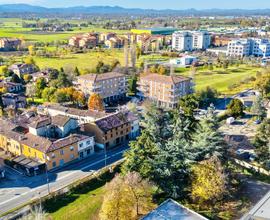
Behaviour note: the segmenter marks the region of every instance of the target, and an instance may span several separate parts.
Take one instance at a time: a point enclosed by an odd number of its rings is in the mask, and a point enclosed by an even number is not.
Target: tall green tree
[[[42,77],[38,79],[37,78],[36,85],[36,96],[40,98],[41,98],[42,93],[43,91],[47,86],[46,80]]]
[[[136,95],[137,91],[137,77],[135,74],[134,77],[133,75],[129,81],[128,93],[131,95]]]
[[[256,115],[259,120],[263,120],[266,116],[267,114],[266,110],[264,106],[264,100],[262,96],[260,95],[258,96],[257,96],[251,108],[251,112]]]
[[[196,131],[193,136],[193,142],[191,148],[189,148],[190,154],[192,158],[190,159],[196,161],[200,161],[208,159],[215,155],[216,156],[221,157],[223,156],[226,149],[226,145],[225,144],[224,139],[221,134],[218,130],[218,122],[217,118],[214,113],[214,109],[213,108],[209,108],[206,115],[200,120],[198,127]]]
[[[270,119],[266,119],[260,126],[254,139],[255,153],[256,151],[257,159],[258,161],[269,168],[270,166]]]

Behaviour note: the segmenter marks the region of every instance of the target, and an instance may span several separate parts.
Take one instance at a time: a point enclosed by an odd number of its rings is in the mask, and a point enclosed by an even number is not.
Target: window
[[[90,145],[91,141],[89,141],[91,140],[87,141],[87,145]]]
[[[61,156],[62,155],[64,155],[64,150],[62,148],[60,151]]]
[[[80,143],[79,146],[81,149],[83,147],[83,143]]]
[[[51,155],[52,158],[55,158],[55,154],[53,152]]]
[[[70,159],[74,159],[74,154],[71,154],[70,157]]]
[[[72,145],[70,148],[70,151],[74,151],[74,147]]]

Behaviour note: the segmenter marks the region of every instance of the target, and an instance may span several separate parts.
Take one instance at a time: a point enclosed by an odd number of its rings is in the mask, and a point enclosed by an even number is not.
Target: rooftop
[[[98,82],[101,81],[115,78],[120,77],[124,77],[125,75],[121,73],[115,72],[108,72],[110,73],[98,74],[89,74],[83,75],[77,78],[81,79],[94,82]]]
[[[100,119],[94,122],[103,132],[106,132],[112,129],[113,128],[115,128],[125,124],[128,123],[127,117],[122,113],[120,112],[117,113],[104,118]]]
[[[106,116],[107,114],[103,112],[94,111],[90,110],[83,110],[75,108],[71,108],[67,107],[57,104],[51,104],[44,106],[40,106],[40,108],[46,107],[44,108],[55,110],[72,116],[73,115],[83,117],[101,118]]]
[[[144,217],[143,216],[142,220],[206,220],[208,219],[191,210],[183,206],[175,201],[171,199],[169,199],[164,202],[158,207],[154,210]]]
[[[64,127],[67,122],[70,121],[70,117],[62,115],[58,115],[51,117],[52,119],[52,124],[53,124],[60,127]]]
[[[169,76],[157,74],[149,74],[145,76],[143,76],[142,75],[141,80],[145,80],[157,82],[161,83],[170,84],[177,84],[181,82],[188,81],[190,80],[190,78],[182,76],[173,76],[175,75]]]

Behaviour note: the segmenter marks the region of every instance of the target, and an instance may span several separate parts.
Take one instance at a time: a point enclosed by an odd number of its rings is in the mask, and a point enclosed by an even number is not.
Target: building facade
[[[95,93],[101,95],[105,102],[110,102],[118,100],[125,97],[126,95],[128,86],[126,76],[123,74],[115,72],[109,72],[111,73],[97,74],[89,74],[78,77],[78,89],[82,91],[86,96],[90,96]]]
[[[211,36],[208,32],[204,31],[198,31],[194,32],[188,31],[181,31],[173,33],[172,38],[172,49],[173,49],[177,51],[183,51],[202,50],[206,50],[211,44]]]
[[[193,43],[192,34],[189,32],[174,32],[172,36],[172,49],[176,50],[177,51],[192,51],[193,47]]]
[[[168,76],[157,74],[148,74],[148,75],[140,77],[139,85],[138,89],[139,91],[138,95],[144,98],[149,99],[157,103],[160,107],[175,108],[178,103],[180,98],[193,92],[193,86],[191,78],[180,76]]]
[[[105,117],[95,121],[95,122],[88,124],[83,125],[83,130],[88,133],[93,133],[95,136],[96,146],[103,149],[105,148],[107,149],[115,147],[124,143],[128,141],[129,139],[129,135],[131,131],[131,124],[125,114],[121,112],[119,112],[106,117]]]
[[[229,42],[227,49],[227,56],[239,57],[252,56],[252,55],[258,57],[269,57],[270,55],[270,41],[267,39],[263,39],[252,38],[248,39],[236,39]]]

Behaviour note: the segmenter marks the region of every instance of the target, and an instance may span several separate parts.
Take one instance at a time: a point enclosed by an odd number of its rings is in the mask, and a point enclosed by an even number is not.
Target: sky
[[[209,0],[0,0],[0,4],[5,4],[22,3],[41,6],[48,7],[66,7],[83,5],[84,6],[95,6],[99,5],[114,6],[119,6],[129,8],[137,8],[160,9],[188,9],[186,8],[205,9],[217,8],[228,9],[236,8],[247,9],[257,9],[270,8],[270,0]]]

